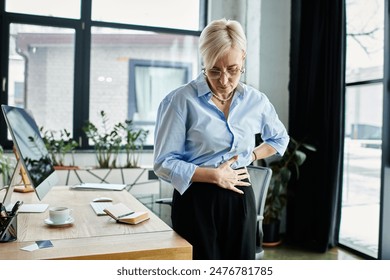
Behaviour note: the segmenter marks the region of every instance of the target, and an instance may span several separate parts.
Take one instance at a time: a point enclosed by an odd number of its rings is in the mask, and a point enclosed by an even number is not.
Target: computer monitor
[[[16,183],[16,179],[19,175],[21,168],[23,167],[34,190],[39,200],[42,200],[54,185],[58,182],[58,178],[54,168],[49,154],[44,143],[37,125],[34,119],[27,111],[22,108],[14,107],[6,105],[1,105],[4,116],[16,150],[19,156],[17,163],[8,187],[7,192],[3,200],[3,204],[8,208],[12,206],[15,202],[11,201],[12,194]],[[45,211],[48,205],[42,204],[36,204],[32,205],[24,205],[19,211],[30,212],[41,212]]]

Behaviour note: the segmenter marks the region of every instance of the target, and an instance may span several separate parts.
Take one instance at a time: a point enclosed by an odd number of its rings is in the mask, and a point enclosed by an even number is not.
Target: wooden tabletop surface
[[[14,242],[0,243],[0,259],[161,259],[191,259],[192,251],[191,245],[177,234],[151,211],[126,191],[89,191],[73,190],[65,187],[54,187],[41,202],[36,197],[35,193],[13,193],[13,200],[22,200],[26,203],[47,203],[49,207],[58,206],[65,206],[71,208],[74,221],[71,225],[59,227],[47,225],[45,221],[49,215],[48,209],[43,213],[19,213],[17,219],[18,240]],[[110,216],[97,216],[89,204],[95,197],[109,197],[113,199],[113,203],[122,202],[135,211],[149,211],[150,219],[137,225],[132,225],[116,223]],[[20,249],[34,243],[39,240],[50,240],[53,244],[53,248],[40,249],[30,253]]]

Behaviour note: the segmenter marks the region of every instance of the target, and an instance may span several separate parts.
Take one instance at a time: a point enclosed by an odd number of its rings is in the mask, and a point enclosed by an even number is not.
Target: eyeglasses
[[[224,74],[225,74],[229,77],[234,77],[245,72],[245,70],[244,68],[232,67],[233,68],[228,68],[227,71],[222,71],[215,69],[203,69],[202,71],[204,75],[211,79],[220,79],[221,75]]]

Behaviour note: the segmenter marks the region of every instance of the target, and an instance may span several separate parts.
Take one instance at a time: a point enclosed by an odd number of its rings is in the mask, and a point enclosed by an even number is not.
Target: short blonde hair
[[[246,53],[247,42],[245,34],[241,25],[238,21],[232,20],[226,20],[224,17],[223,19],[215,20],[209,23],[202,32],[200,36],[199,43],[199,49],[201,56],[203,60],[203,66],[208,69],[213,67],[217,60],[229,50],[229,49],[233,48],[242,49],[244,57]]]

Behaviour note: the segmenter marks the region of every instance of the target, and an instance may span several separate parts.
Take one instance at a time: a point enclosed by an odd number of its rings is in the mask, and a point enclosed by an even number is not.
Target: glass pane
[[[19,24],[10,24],[10,31],[9,61],[8,104],[28,109],[33,115],[38,125],[43,126],[45,130],[53,130],[66,129],[71,132],[73,128],[73,95],[75,39],[74,30],[61,28],[47,27]]]
[[[100,111],[105,111],[111,125],[128,120],[133,120],[136,125],[150,131],[145,145],[153,145],[154,129],[157,108],[163,97],[172,90],[194,78],[200,71],[198,52],[198,37],[185,35],[172,35],[149,32],[138,32],[105,28],[93,27],[92,32],[91,63],[90,78],[90,112],[89,118],[92,123],[100,124]]]
[[[66,18],[80,18],[80,13],[81,5],[80,0],[18,0],[6,0],[6,11],[9,12],[47,16],[61,17]]]
[[[346,11],[347,15],[347,29],[346,74],[346,79],[347,83],[364,80],[377,79],[383,78],[383,63],[384,57],[383,53],[384,39],[384,0],[374,0],[370,1],[362,0],[346,0],[347,7]]]
[[[164,27],[177,29],[194,30],[199,30],[199,0],[163,0],[165,1],[157,0],[109,0],[94,0],[92,3],[92,20],[99,21],[114,22],[140,25]]]
[[[180,86],[189,81],[191,77],[191,63],[185,63],[145,60],[132,60],[130,62],[130,77],[129,108],[128,119],[132,119],[136,125],[152,132],[147,141],[147,145],[152,145],[153,141],[155,121],[157,116],[157,110],[161,101],[171,90]]]
[[[344,161],[343,187],[342,208],[342,215],[339,238],[340,243],[371,256],[376,258],[378,253],[379,215],[381,168],[381,156],[382,152],[381,148],[383,88],[381,83],[376,85],[355,86],[347,87],[346,96],[346,111],[345,134]]]

